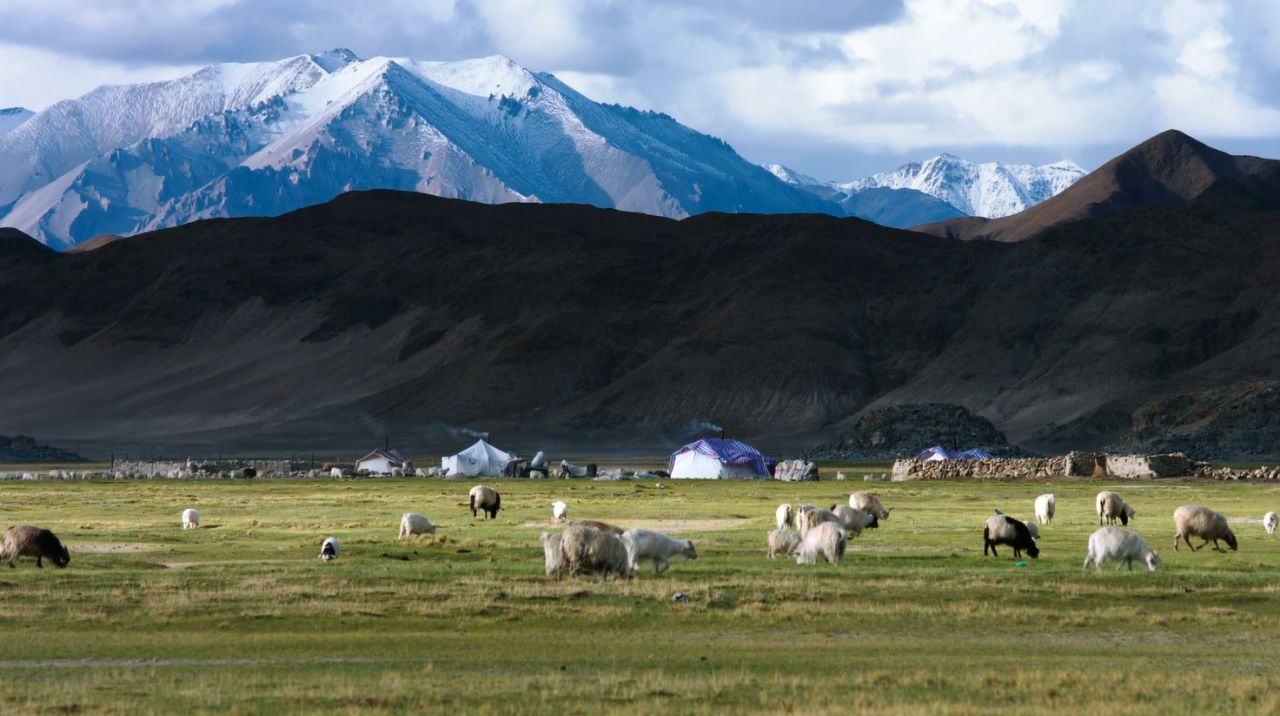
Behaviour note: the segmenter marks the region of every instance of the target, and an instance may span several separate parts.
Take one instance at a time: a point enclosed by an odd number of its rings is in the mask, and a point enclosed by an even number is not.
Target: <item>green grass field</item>
[[[1280,505],[1280,486],[1197,482],[920,483],[620,482],[493,480],[506,507],[495,521],[473,520],[465,505],[467,483],[408,478],[399,480],[30,482],[0,482],[0,523],[34,523],[54,529],[73,551],[69,569],[36,569],[32,560],[0,572],[0,713],[278,712],[655,713],[779,712],[974,713],[1276,713],[1280,705],[1280,538],[1265,537],[1259,518]],[[570,502],[570,516],[666,530],[695,540],[699,556],[656,578],[648,571],[629,583],[546,579],[539,539],[555,498]],[[876,490],[894,511],[890,519],[853,542],[843,565],[807,567],[764,558],[764,538],[779,502],[832,504],[858,489]],[[1087,536],[1097,526],[1092,495],[1105,487],[1119,490],[1139,510],[1135,526],[1163,555],[1160,571],[1081,573]],[[1010,556],[982,558],[981,522],[996,507],[1029,518],[1034,495],[1051,490],[1058,495],[1058,517],[1044,532],[1041,558],[1019,568]],[[1241,545],[1238,553],[1173,552],[1171,512],[1185,502],[1202,502],[1230,514]],[[435,537],[396,541],[399,514],[418,510],[444,526]],[[341,537],[344,556],[328,564],[317,559],[321,539],[329,533]],[[189,505],[201,510],[203,529],[182,532],[178,512]],[[694,597],[688,604],[669,599],[677,589]]]

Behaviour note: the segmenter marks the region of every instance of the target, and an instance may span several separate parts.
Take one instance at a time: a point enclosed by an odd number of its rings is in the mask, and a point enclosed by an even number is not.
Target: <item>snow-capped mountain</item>
[[[947,202],[965,214],[990,218],[997,218],[1016,213],[1058,194],[1083,176],[1086,172],[1072,161],[1062,161],[1042,166],[989,163],[973,163],[949,154],[942,154],[924,161],[906,164],[894,170],[863,179],[834,185],[840,189],[850,193],[874,187],[917,190]]]
[[[0,108],[0,135],[6,134],[20,125],[35,114],[32,111],[22,107],[10,107],[8,108]]]
[[[762,212],[837,211],[833,205],[744,160],[726,142],[691,130],[666,115],[591,101],[550,74],[531,72],[502,56],[455,62],[428,62],[380,57],[362,60],[345,49],[270,62],[214,65],[178,80],[97,89],[77,99],[56,103],[0,137],[0,225],[14,226],[53,246],[68,247],[99,234],[127,234],[208,217],[275,214],[326,200],[351,189],[394,188],[487,202],[534,201],[583,203],[675,217],[716,210]]]
[[[947,202],[914,189],[900,188],[872,187],[850,190],[834,183],[822,181],[779,164],[769,164],[764,167],[785,183],[798,187],[839,206],[845,215],[854,216],[895,228],[905,228],[965,215]]]

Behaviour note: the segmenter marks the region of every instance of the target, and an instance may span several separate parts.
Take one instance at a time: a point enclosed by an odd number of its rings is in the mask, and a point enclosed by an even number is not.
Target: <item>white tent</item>
[[[411,462],[395,450],[377,449],[356,461],[355,466],[355,472],[366,471],[372,474],[391,474],[393,469],[400,468],[406,473],[412,473],[414,468]]]
[[[682,447],[671,456],[669,465],[671,478],[690,478],[713,479],[767,477],[769,473],[759,452],[750,446],[735,440],[706,438]]]
[[[447,476],[465,475],[469,477],[480,476],[501,476],[504,465],[512,459],[511,455],[494,447],[482,439],[471,446],[455,455],[442,458],[441,465]]]

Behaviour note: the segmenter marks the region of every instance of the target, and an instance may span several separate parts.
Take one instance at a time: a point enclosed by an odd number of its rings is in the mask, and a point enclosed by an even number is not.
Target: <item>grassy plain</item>
[[[55,530],[73,551],[70,568],[37,570],[30,560],[0,574],[0,713],[282,712],[651,713],[798,712],[954,713],[1276,713],[1280,706],[1280,538],[1266,538],[1259,520],[1267,509],[1280,509],[1280,485],[1191,482],[924,483],[620,482],[493,480],[505,505],[497,521],[474,520],[464,506],[468,483],[410,478],[396,480],[0,482],[0,523],[35,523]],[[546,579],[538,540],[555,498],[570,502],[570,516],[666,530],[695,540],[700,559],[675,564],[662,578],[643,571],[633,583]],[[857,489],[873,489],[894,509],[891,519],[855,540],[843,565],[807,567],[764,558],[764,536],[778,502],[831,504]],[[1165,559],[1158,572],[1081,574],[1094,494],[1105,487],[1120,490],[1139,511],[1134,525]],[[982,558],[981,523],[994,507],[1028,518],[1034,496],[1050,489],[1058,495],[1058,517],[1044,531],[1041,559],[1017,567],[1009,554]],[[1194,500],[1232,515],[1239,553],[1172,551],[1172,510]],[[435,537],[396,541],[399,514],[417,510],[444,526]],[[316,560],[322,537],[339,535],[344,555],[332,564]],[[189,505],[201,510],[203,529],[182,532],[178,512]],[[675,590],[691,595],[691,603],[672,602]]]

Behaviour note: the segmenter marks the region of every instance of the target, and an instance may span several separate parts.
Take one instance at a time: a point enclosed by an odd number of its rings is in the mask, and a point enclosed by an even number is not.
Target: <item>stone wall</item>
[[[925,461],[914,459],[899,460],[894,463],[892,477],[893,481],[970,479],[989,480],[1022,480],[1068,476],[1079,477],[1102,477],[1124,479],[1137,479],[1196,475],[1198,466],[1181,453],[1161,455],[1115,455],[1073,452],[1066,455],[1046,458],[996,458],[984,460],[955,460]]]
[[[1199,477],[1219,480],[1266,481],[1280,481],[1280,467],[1261,466],[1256,468],[1246,469],[1238,469],[1227,467],[1223,467],[1215,469],[1208,465],[1203,465],[1198,468],[1195,476]]]

